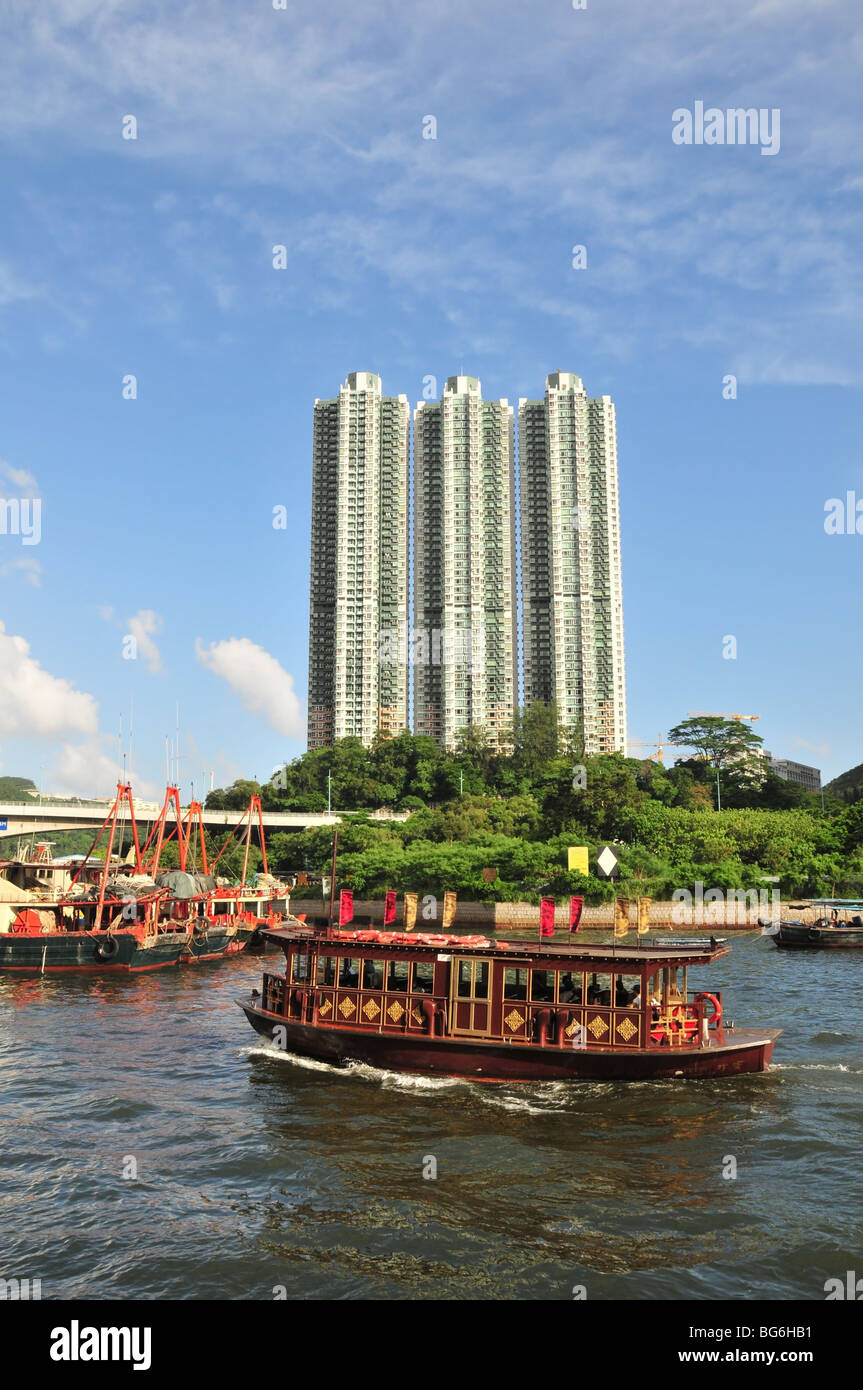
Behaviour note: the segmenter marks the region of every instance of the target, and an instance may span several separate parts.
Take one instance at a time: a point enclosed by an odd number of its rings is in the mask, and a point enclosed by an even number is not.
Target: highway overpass
[[[37,799],[25,802],[0,802],[0,837],[28,835],[34,832],[44,838],[55,832],[77,829],[91,829],[95,832],[105,820],[113,804],[113,799],[85,804],[40,804]],[[343,815],[353,813],[334,811],[329,813],[263,812],[262,818],[266,831],[298,830],[338,824]],[[240,810],[203,810],[202,817],[205,827],[215,830],[228,830],[235,826],[243,814]],[[135,801],[136,818],[141,827],[150,824],[158,817],[161,807],[153,803]],[[383,821],[400,821],[407,818],[407,813],[398,813],[383,809],[370,812],[371,818]],[[167,822],[173,825],[175,818],[172,808],[168,811]]]

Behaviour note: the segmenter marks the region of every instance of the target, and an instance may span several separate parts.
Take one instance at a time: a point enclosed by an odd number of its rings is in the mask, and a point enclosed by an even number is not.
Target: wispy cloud
[[[43,571],[41,562],[31,555],[27,555],[0,562],[0,577],[18,575],[24,579],[26,583],[33,587],[37,588],[41,586]]]
[[[158,673],[162,668],[162,660],[159,648],[152,637],[163,629],[163,618],[152,610],[139,610],[128,622],[129,633],[135,638],[138,652],[151,672]]]
[[[4,486],[8,483],[20,493],[28,495],[37,495],[39,490],[35,477],[24,469],[16,468],[4,460],[0,460],[0,480]]]
[[[660,9],[635,2],[578,13],[563,5],[527,9],[515,0],[480,0],[467,11],[458,0],[437,0],[433,24],[424,9],[326,0],[307,13],[261,8],[243,13],[241,32],[231,4],[152,4],[132,13],[122,4],[67,0],[46,12],[12,0],[5,41],[9,78],[0,94],[0,119],[13,146],[51,133],[67,147],[98,151],[121,164],[159,161],[161,187],[148,204],[162,253],[227,316],[304,295],[324,311],[364,312],[349,288],[379,277],[413,300],[483,298],[477,317],[504,298],[541,319],[569,318],[595,351],[616,359],[689,345],[708,322],[713,345],[742,381],[850,384],[861,376],[861,149],[849,102],[862,46],[851,7],[836,0],[813,7],[809,0],[738,0],[706,10],[686,0],[667,0]],[[133,256],[122,232],[134,210],[117,194],[103,207],[104,245],[88,252],[87,276],[105,292],[112,275],[136,287],[134,312],[174,333],[188,306],[171,288],[156,250]],[[782,107],[783,142],[777,159],[750,158],[753,149],[675,148],[670,139],[672,109],[697,99],[724,106]],[[72,196],[53,206],[49,224],[89,246]],[[261,275],[272,243],[288,244],[291,272],[281,281]],[[590,249],[589,270],[579,275],[568,268],[568,247],[578,241]],[[497,333],[502,352],[521,338],[515,318]],[[138,116],[138,140],[121,140],[121,115]],[[428,112],[438,119],[438,139],[424,142],[420,123]],[[241,237],[239,258],[218,230],[231,224]],[[35,276],[26,265],[11,271],[23,293]]]
[[[793,747],[802,749],[814,754],[824,759],[828,759],[832,757],[833,751],[832,745],[828,742],[824,741],[817,743],[811,742],[801,737],[796,737],[793,741]]]

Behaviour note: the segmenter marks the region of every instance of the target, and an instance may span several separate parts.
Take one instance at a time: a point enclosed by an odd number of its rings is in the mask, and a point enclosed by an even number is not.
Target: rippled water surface
[[[770,1073],[735,1079],[681,1083],[561,1083],[496,1086],[382,1073],[360,1066],[341,1071],[267,1051],[232,1000],[259,982],[263,961],[247,957],[136,978],[0,979],[1,1277],[42,1278],[42,1297],[270,1299],[280,1285],[290,1298],[571,1298],[573,1285],[584,1284],[589,1298],[712,1299],[760,1297],[824,1299],[824,1280],[862,1266],[860,1145],[863,1114],[863,952],[787,953],[748,933],[733,940],[731,954],[689,983],[724,990],[726,1013],[739,1025],[783,1026]],[[422,1178],[427,1155],[437,1159],[437,1179]],[[723,1178],[729,1156],[737,1160],[737,1180]],[[133,1158],[138,1179],[122,1177]]]

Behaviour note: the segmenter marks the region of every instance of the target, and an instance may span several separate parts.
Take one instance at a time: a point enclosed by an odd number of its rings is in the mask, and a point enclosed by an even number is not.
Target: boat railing
[[[659,1004],[638,1008],[586,1003],[504,1004],[500,1035],[505,1041],[558,1047],[668,1047],[676,1049],[709,1045],[711,1028],[721,1029],[721,996],[699,992],[671,995]],[[306,980],[288,981],[283,974],[264,972],[262,1006],[265,1011],[305,1025],[359,1027],[409,1032],[441,1037],[466,1031],[450,1018],[447,998],[429,993],[385,993],[378,990],[334,985],[318,986]]]

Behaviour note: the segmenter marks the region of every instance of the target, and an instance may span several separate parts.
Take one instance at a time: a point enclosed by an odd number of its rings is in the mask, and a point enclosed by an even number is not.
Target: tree
[[[515,711],[510,739],[513,751],[512,756],[515,767],[531,779],[535,778],[546,764],[557,758],[562,749],[562,729],[558,706],[555,702],[547,703],[541,700],[535,700],[525,709]]]
[[[693,747],[718,771],[736,762],[749,762],[760,750],[764,740],[750,726],[741,721],[724,719],[718,716],[689,717],[668,732],[668,741]]]

